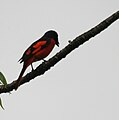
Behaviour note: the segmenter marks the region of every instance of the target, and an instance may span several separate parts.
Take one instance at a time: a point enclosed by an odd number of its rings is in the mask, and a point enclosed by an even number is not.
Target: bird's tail
[[[15,89],[16,90],[17,90],[19,86],[23,75],[27,67],[25,64],[24,64],[20,74],[16,82]]]

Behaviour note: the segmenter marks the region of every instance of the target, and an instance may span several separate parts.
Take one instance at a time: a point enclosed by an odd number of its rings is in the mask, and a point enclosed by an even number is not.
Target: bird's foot
[[[43,62],[47,62],[47,60],[43,59],[42,58]]]

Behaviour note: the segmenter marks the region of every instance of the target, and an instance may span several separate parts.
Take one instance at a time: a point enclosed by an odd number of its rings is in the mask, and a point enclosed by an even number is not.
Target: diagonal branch
[[[77,37],[72,41],[70,41],[68,45],[63,49],[51,58],[46,62],[44,62],[41,64],[33,71],[24,76],[20,84],[21,85],[27,82],[28,82],[38,76],[42,75],[57,63],[62,59],[64,58],[71,52],[76,48],[77,48],[85,42],[89,40],[91,38],[98,34],[105,29],[115,21],[118,19],[119,19],[119,11],[116,12],[106,19],[99,24],[88,31]],[[3,93],[9,92],[13,90],[14,88],[15,90],[15,86],[16,80],[6,86],[6,88],[2,85],[0,85],[0,94]]]

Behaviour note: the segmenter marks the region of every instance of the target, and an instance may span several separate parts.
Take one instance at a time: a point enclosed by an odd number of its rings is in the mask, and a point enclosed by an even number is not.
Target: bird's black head
[[[55,41],[57,46],[59,47],[58,35],[57,32],[56,32],[52,30],[48,31],[43,35],[46,37],[53,38]]]

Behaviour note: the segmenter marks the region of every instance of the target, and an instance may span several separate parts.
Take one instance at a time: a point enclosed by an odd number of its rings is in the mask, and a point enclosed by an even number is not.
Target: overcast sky
[[[55,120],[119,120],[119,21],[117,21],[103,32],[90,40],[74,51],[64,59],[62,60],[51,69],[42,76],[36,78],[30,82],[20,87],[17,92],[13,91],[11,95],[5,94],[0,95],[2,97],[5,110],[3,111],[0,107],[0,120],[6,120],[10,119],[15,120]],[[93,27],[119,9],[119,0],[51,0],[0,0],[0,71],[4,73],[9,83],[16,79],[21,71],[22,65],[17,62],[22,55],[26,48],[33,42],[39,38],[48,30],[52,29],[57,31],[59,35],[60,47],[55,47],[50,55],[46,59],[46,60],[51,57],[65,46],[68,44],[68,40],[72,40],[79,35]],[[41,63],[42,62],[38,62],[34,64],[34,68]],[[25,74],[31,70],[29,66]]]

